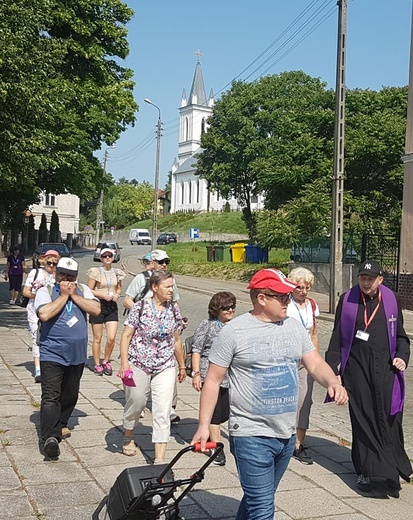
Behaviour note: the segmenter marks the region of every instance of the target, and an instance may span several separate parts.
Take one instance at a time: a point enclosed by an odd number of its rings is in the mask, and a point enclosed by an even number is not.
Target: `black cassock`
[[[405,450],[402,423],[402,412],[392,416],[390,414],[393,383],[396,369],[392,365],[388,340],[385,313],[381,302],[377,313],[368,327],[369,339],[365,341],[354,338],[342,380],[349,396],[349,406],[352,429],[352,459],[356,473],[371,477],[385,478],[398,481],[400,476],[408,482],[413,470]],[[326,355],[326,361],[338,375],[340,360],[340,320],[344,295],[342,295],[337,306],[334,329]],[[410,354],[410,342],[404,330],[402,313],[398,304],[396,356],[404,360],[407,367]],[[364,330],[364,305],[361,296],[356,321],[356,330]],[[368,320],[379,303],[377,295],[371,299],[365,296]]]

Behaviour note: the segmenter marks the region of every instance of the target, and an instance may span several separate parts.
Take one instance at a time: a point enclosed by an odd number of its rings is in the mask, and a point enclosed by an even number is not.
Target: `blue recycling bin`
[[[249,244],[245,246],[246,254],[246,263],[253,263],[257,264],[264,263],[268,263],[268,249],[264,248],[259,245]]]

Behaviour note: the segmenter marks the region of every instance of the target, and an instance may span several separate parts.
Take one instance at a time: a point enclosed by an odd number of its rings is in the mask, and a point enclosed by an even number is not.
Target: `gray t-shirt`
[[[209,356],[209,361],[219,366],[228,368],[230,387],[230,413],[229,426],[230,436],[262,436],[289,439],[295,432],[296,413],[298,398],[298,368],[302,355],[310,352],[315,349],[306,330],[298,321],[292,318],[287,318],[280,322],[262,322],[248,312],[226,323],[214,341]]]

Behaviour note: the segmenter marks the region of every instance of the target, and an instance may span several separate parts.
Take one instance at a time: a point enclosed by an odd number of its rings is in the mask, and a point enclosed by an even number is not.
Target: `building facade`
[[[214,98],[212,88],[207,99],[201,65],[198,59],[189,96],[187,97],[184,89],[181,97],[178,154],[174,161],[171,171],[170,213],[174,213],[178,211],[221,211],[228,202],[232,211],[241,209],[235,198],[223,199],[218,192],[210,192],[207,188],[207,182],[195,174],[197,160],[195,156],[201,151],[201,135],[208,130],[207,118],[213,114]],[[252,199],[252,209],[263,209],[263,199],[260,195]]]
[[[80,200],[78,196],[70,194],[61,194],[57,195],[45,193],[42,193],[40,203],[30,207],[30,210],[35,220],[35,228],[39,229],[42,214],[44,213],[46,217],[48,225],[48,229],[50,229],[51,216],[53,211],[55,211],[59,218],[59,226],[62,238],[65,240],[68,234],[77,235],[79,231],[79,222]]]

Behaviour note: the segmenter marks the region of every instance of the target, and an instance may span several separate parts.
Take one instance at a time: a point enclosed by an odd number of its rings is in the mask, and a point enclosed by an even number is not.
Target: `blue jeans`
[[[283,439],[264,437],[244,437],[230,436],[230,450],[236,461],[240,481],[244,494],[237,513],[236,520],[273,520],[275,512],[274,495],[279,483],[287,468],[295,446],[295,435],[288,439]]]

